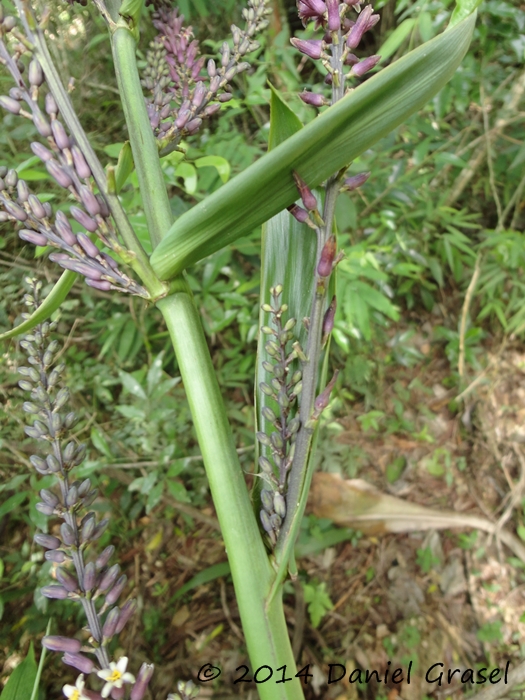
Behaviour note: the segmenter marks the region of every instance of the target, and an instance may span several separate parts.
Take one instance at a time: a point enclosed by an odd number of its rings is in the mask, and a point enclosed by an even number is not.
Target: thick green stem
[[[148,117],[135,58],[136,43],[131,31],[125,26],[119,25],[112,36],[112,45],[116,75],[129,134],[130,142],[144,206],[144,210],[153,247],[157,245],[169,229],[173,221],[163,173],[160,164],[157,144]]]
[[[191,411],[229,561],[242,623],[253,671],[266,664],[274,670],[274,677],[266,683],[257,686],[261,700],[303,700],[303,694],[299,679],[295,678],[295,665],[282,605],[281,595],[275,595],[270,605],[266,606],[266,600],[275,578],[275,573],[271,565],[258,528],[234,443],[221,394],[196,306],[186,283],[180,277],[176,284],[179,288],[156,304],[166,320],[175,351]],[[285,665],[288,682],[276,684],[282,673],[276,674],[275,670]]]

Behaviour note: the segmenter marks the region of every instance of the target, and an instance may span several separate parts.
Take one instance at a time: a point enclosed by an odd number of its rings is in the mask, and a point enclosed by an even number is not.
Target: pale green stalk
[[[266,602],[275,579],[275,573],[264,546],[253,510],[199,315],[189,285],[180,275],[171,282],[170,295],[158,301],[157,305],[166,320],[190,407],[229,561],[252,669],[267,665],[275,670],[286,665],[288,682],[276,684],[273,679],[257,686],[261,700],[304,700],[299,678],[295,678],[295,665],[282,605],[281,595],[275,595],[269,606]],[[149,122],[136,67],[133,37],[125,27],[119,26],[113,34],[113,49],[118,80],[125,111],[134,158],[149,227],[155,234],[154,244],[167,232],[171,221],[171,212],[155,142]]]

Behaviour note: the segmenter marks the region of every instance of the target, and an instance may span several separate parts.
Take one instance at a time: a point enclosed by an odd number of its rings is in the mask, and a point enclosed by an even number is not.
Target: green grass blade
[[[32,693],[37,674],[37,667],[34,654],[33,644],[31,643],[26,657],[12,672],[0,696],[0,700],[21,700],[24,698],[30,698]]]
[[[50,317],[60,306],[67,296],[79,274],[71,271],[65,271],[55,285],[52,290],[35,312],[26,320],[12,329],[0,335],[0,340],[5,340],[27,332]]]
[[[168,279],[187,267],[246,234],[291,204],[297,197],[291,171],[296,170],[310,186],[315,186],[346,165],[424,106],[450,79],[467,51],[475,24],[475,12],[454,27],[411,52],[368,80],[301,130],[178,219],[172,226],[151,257],[152,268],[161,279]]]

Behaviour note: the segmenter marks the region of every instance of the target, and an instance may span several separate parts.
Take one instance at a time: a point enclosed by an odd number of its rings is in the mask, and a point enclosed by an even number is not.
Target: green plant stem
[[[113,218],[126,247],[133,254],[125,260],[141,279],[154,299],[166,294],[166,285],[161,282],[153,271],[148,258],[130,223],[116,194],[108,192],[106,175],[80,123],[49,52],[42,30],[37,26],[35,17],[29,5],[21,0],[14,0],[28,39],[36,47],[38,59],[44,71],[47,83],[57,103],[61,115],[82,152],[93,174],[94,179],[99,189],[104,195]]]
[[[173,220],[163,173],[160,163],[157,145],[147,113],[135,57],[136,43],[132,34],[121,19],[112,37],[112,45],[116,76],[120,92],[141,193],[144,205],[144,209],[153,248],[157,246],[172,224]]]
[[[295,676],[295,664],[281,602],[281,586],[268,607],[266,601],[275,578],[275,573],[267,554],[256,521],[234,443],[233,438],[198,312],[187,284],[182,278],[178,278],[173,293],[156,303],[166,321],[175,351],[190,407],[229,561],[242,623],[253,671],[265,664],[274,669],[287,665],[286,678]],[[261,700],[303,700],[303,692],[298,678],[276,685],[273,680],[257,686]]]

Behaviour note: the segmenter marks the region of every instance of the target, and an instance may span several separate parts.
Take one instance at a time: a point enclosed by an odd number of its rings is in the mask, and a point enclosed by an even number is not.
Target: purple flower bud
[[[48,202],[44,202],[43,205],[47,219],[51,217],[53,212],[51,204]]]
[[[99,254],[99,250],[95,244],[91,241],[87,235],[83,233],[79,233],[77,236],[78,242],[86,254],[91,258],[96,258]]]
[[[296,48],[302,53],[306,55],[315,60],[320,59],[323,52],[323,40],[303,40],[296,38],[292,38],[290,41],[292,45]]]
[[[89,491],[91,487],[91,482],[89,478],[87,478],[79,485],[78,490],[78,492],[80,497],[84,497]],[[86,519],[92,515],[90,512],[89,514],[85,516],[82,520],[82,525]]]
[[[282,523],[282,519],[281,518],[277,513],[273,513],[270,517],[270,522],[272,526],[272,529],[276,531],[280,529]]]
[[[273,504],[275,512],[282,518],[284,518],[286,514],[286,503],[284,498],[282,494],[276,491],[273,498]]]
[[[304,206],[308,211],[312,211],[317,210],[317,201],[311,190],[310,190],[306,184],[298,174],[294,170],[293,174],[294,180],[302,200]]]
[[[34,154],[38,156],[44,162],[53,159],[53,153],[43,145],[38,142],[31,142],[31,148]]]
[[[33,86],[39,87],[43,84],[44,80],[44,76],[43,71],[40,65],[36,59],[33,59],[29,66],[28,75],[29,83]]]
[[[38,132],[41,136],[45,138],[49,137],[52,133],[50,125],[46,118],[42,114],[38,112],[33,115],[33,122]]]
[[[328,22],[328,29],[330,32],[334,32],[338,31],[341,25],[341,21],[339,11],[339,0],[325,0],[327,8]]]
[[[40,494],[39,494],[43,501],[52,507],[56,507],[59,503],[59,498],[52,492],[46,489],[41,489]]]
[[[104,623],[102,631],[103,638],[110,639],[114,636],[120,612],[118,607],[113,607],[109,612]]]
[[[70,212],[74,219],[83,226],[90,232],[95,232],[98,227],[98,223],[88,215],[88,214],[78,207],[74,206],[70,206]]]
[[[10,97],[18,101],[19,101],[23,100],[24,96],[24,92],[18,87],[14,87],[10,88],[9,93]]]
[[[34,541],[38,544],[50,550],[54,550],[61,546],[61,540],[54,536],[40,533],[34,535]]]
[[[52,585],[45,586],[40,589],[41,594],[45,597],[52,599],[60,599],[65,600],[68,596],[68,591],[64,587],[59,585],[51,584]]]
[[[66,244],[72,247],[78,243],[77,239],[66,216],[62,211],[57,211],[55,219],[55,228],[58,234]]]
[[[78,491],[77,487],[73,484],[66,495],[65,504],[68,508],[70,508],[77,504],[78,500]]]
[[[48,469],[46,461],[37,455],[31,455],[29,459],[32,465],[38,470],[43,470],[44,473],[47,473]],[[29,387],[32,388],[32,386],[30,383]]]
[[[149,683],[153,675],[154,667],[152,664],[143,663],[140,669],[135,683],[131,691],[130,700],[143,700]]]
[[[76,544],[76,539],[75,534],[73,530],[70,525],[64,522],[60,527],[60,531],[62,539],[65,545],[72,546]]]
[[[78,147],[79,146],[74,145],[71,149],[72,159],[73,157],[73,163],[78,176],[83,179],[89,178],[92,174],[90,169],[86,161],[84,156]]]
[[[82,646],[80,641],[76,639],[60,636],[48,635],[43,637],[42,641],[42,645],[50,651],[74,653],[79,652]]]
[[[272,492],[266,489],[263,489],[260,495],[261,499],[261,503],[263,506],[264,510],[270,514],[274,511],[273,502],[273,497]]]
[[[63,568],[57,568],[56,573],[57,579],[62,586],[69,592],[73,592],[77,591],[79,587],[77,578],[71,573],[67,570]]]
[[[51,123],[51,127],[53,134],[54,139],[59,149],[62,150],[68,149],[70,146],[70,141],[68,137],[64,127],[60,121],[55,118]]]
[[[323,330],[323,336],[328,336],[332,331],[334,326],[334,322],[337,305],[336,295],[334,295],[330,304],[324,316],[323,323],[322,332]]]
[[[30,194],[28,198],[28,202],[32,212],[37,219],[43,219],[47,218],[45,208],[36,195]]]
[[[106,596],[106,604],[111,605],[115,604],[120,596],[126,585],[127,581],[127,575],[122,575],[117,581]]]
[[[88,279],[95,280],[97,281],[101,279],[102,273],[101,271],[94,267],[89,263],[84,263],[75,260],[71,260],[68,264],[64,264],[65,261],[62,262],[62,266],[65,267],[84,276]]]
[[[358,63],[353,65],[349,75],[353,76],[360,77],[370,70],[374,68],[381,59],[381,56],[377,55],[373,55],[365,58]]]
[[[260,456],[258,460],[258,463],[262,471],[268,474],[273,474],[273,468],[271,463],[266,457],[262,456]]]
[[[55,99],[52,93],[47,93],[45,99],[45,110],[48,115],[56,115],[58,112],[58,107]],[[48,134],[48,136],[50,135],[52,134]]]
[[[26,229],[21,229],[18,233],[19,237],[23,240],[37,246],[46,246],[48,242],[45,236],[36,232],[32,230]]]
[[[28,201],[29,195],[29,190],[27,185],[24,180],[19,180],[17,184],[17,188],[18,200],[23,203]]]
[[[314,416],[318,417],[321,412],[328,406],[330,399],[330,395],[337,379],[340,370],[336,370],[332,378],[326,387],[320,395],[315,399],[314,406]]]
[[[21,222],[27,221],[28,216],[24,209],[14,202],[10,201],[5,201],[4,206],[9,215]]]
[[[115,564],[107,570],[104,574],[98,586],[98,589],[101,593],[107,590],[113,586],[118,577],[120,572],[120,568],[119,564]]]
[[[354,25],[351,29],[347,37],[346,44],[348,48],[353,49],[357,48],[364,34],[369,28],[369,22],[372,18],[373,10],[372,6],[368,4],[360,13]]]
[[[187,123],[185,128],[189,134],[193,134],[196,133],[202,124],[202,119],[200,118],[194,118]]]
[[[89,541],[91,537],[96,526],[96,519],[95,514],[91,512],[83,518],[81,526],[81,540],[83,543]]]
[[[86,593],[94,589],[96,584],[96,570],[94,562],[89,562],[85,567],[84,572],[83,585],[83,589]]]
[[[120,633],[126,624],[136,611],[137,604],[135,599],[130,599],[122,606],[116,628],[116,634],[120,634]]]
[[[194,91],[192,101],[192,105],[196,110],[201,106],[206,96],[208,89],[205,84],[200,80],[196,85]]]
[[[49,517],[49,516],[53,515],[54,511],[54,509],[50,506],[49,505],[44,503],[39,502],[35,504],[35,506],[36,510],[44,515]],[[46,472],[47,474],[47,469]]]
[[[0,96],[0,106],[6,110],[16,115],[20,113],[21,107],[19,102],[11,97],[5,96]]]
[[[289,207],[288,206],[288,210],[292,216],[297,219],[300,223],[304,223],[309,220],[308,212],[299,206],[294,204]]]
[[[94,662],[90,659],[82,654],[76,653],[72,653],[66,652],[62,658],[63,662],[68,665],[72,666],[83,673],[89,675],[93,670],[95,666]]]
[[[175,120],[175,125],[178,129],[182,129],[186,124],[191,115],[191,111],[188,109],[180,109],[177,117]]]
[[[345,61],[345,65],[349,65],[352,66],[359,62],[359,58],[354,54],[353,53],[349,53],[346,58]]]
[[[332,271],[333,263],[336,251],[336,239],[332,234],[324,245],[317,268],[317,272],[320,277],[325,278],[329,277]]]
[[[102,552],[96,560],[95,565],[97,570],[103,569],[107,564],[114,553],[115,549],[114,545],[108,545]]]
[[[352,191],[363,185],[368,179],[371,173],[369,172],[363,172],[345,179],[342,187],[342,191]]]
[[[59,472],[61,470],[61,466],[60,463],[55,456],[50,454],[51,455],[47,455],[46,459],[47,467],[50,472],[55,473]]]
[[[66,554],[61,550],[47,550],[44,555],[45,559],[52,562],[60,564],[66,562],[67,558]]]
[[[302,91],[304,92],[299,93],[299,97],[307,104],[313,106],[318,107],[318,108],[328,104],[327,100],[322,95],[306,91]]]
[[[216,73],[216,64],[214,60],[210,59],[207,64],[207,72],[210,78],[211,78],[215,77]]]
[[[9,169],[4,177],[5,181],[5,183],[9,188],[13,188],[17,186],[18,180],[18,175],[15,169]]]
[[[260,520],[263,527],[265,531],[269,534],[273,532],[273,528],[270,520],[270,516],[268,514],[265,510],[261,510],[260,513]]]
[[[55,161],[51,160],[45,162],[45,166],[49,173],[61,187],[68,189],[72,184],[71,178],[67,172]]]
[[[82,443],[77,446],[72,460],[72,466],[78,466],[84,461],[87,449],[86,444]],[[103,519],[98,527],[103,526],[102,532],[103,532],[109,521],[108,519]],[[96,537],[94,534],[94,540]]]
[[[97,289],[101,291],[111,291],[111,282],[104,280],[94,280],[89,278],[85,280],[87,285],[93,288]]]

